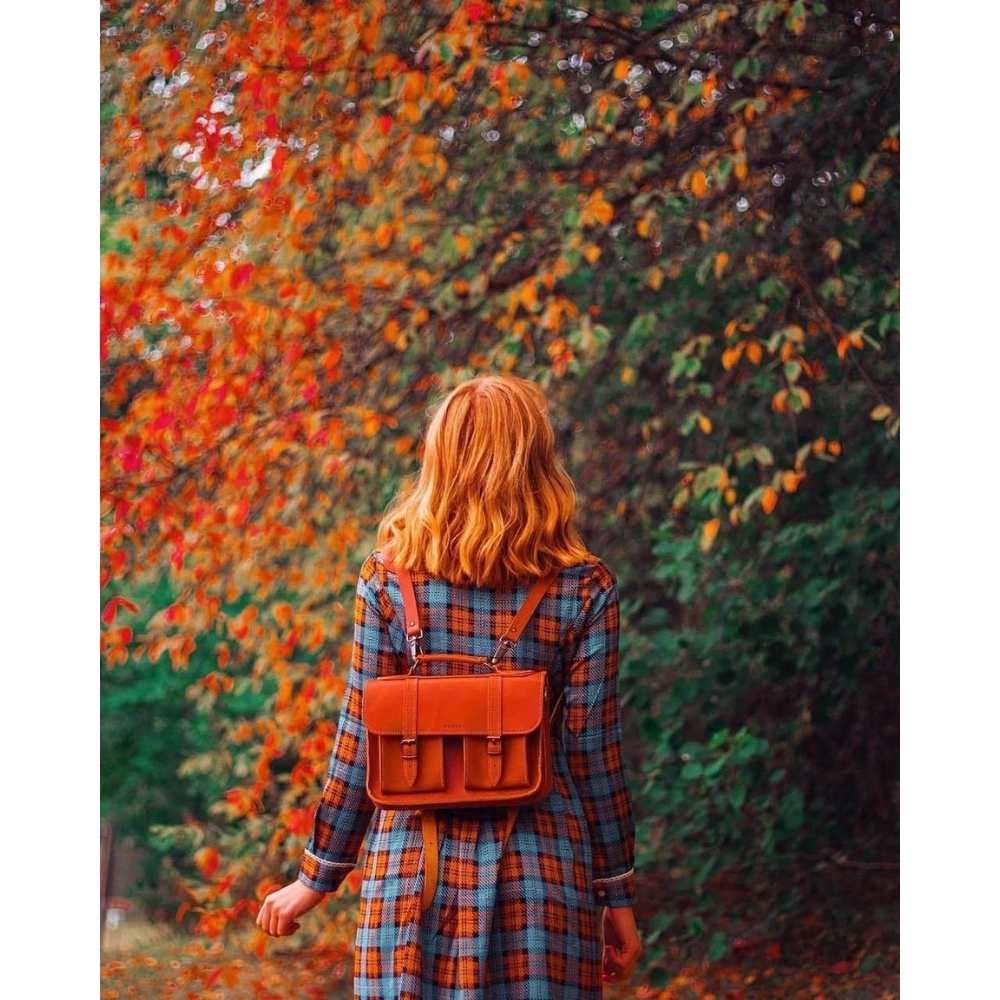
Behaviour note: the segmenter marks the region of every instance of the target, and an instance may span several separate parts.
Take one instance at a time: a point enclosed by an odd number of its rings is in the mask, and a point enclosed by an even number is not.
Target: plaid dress
[[[420,917],[423,859],[420,815],[411,811],[377,809],[365,790],[366,744],[360,709],[367,679],[408,670],[401,594],[397,578],[375,549],[362,564],[356,591],[353,658],[326,781],[297,877],[317,891],[334,891],[356,864],[367,834],[354,965],[354,997],[390,1000],[599,1000],[602,991],[600,907],[632,904],[634,895],[632,807],[623,774],[617,689],[619,609],[616,579],[600,559],[562,569],[502,665],[508,669],[548,669],[555,697],[566,690],[562,740],[554,741],[554,791],[543,801],[521,808],[506,848],[500,855],[505,809],[439,811],[440,881],[431,907]],[[455,585],[414,570],[411,575],[421,613],[424,650],[487,656],[525,598],[531,582],[507,590]],[[435,673],[456,669],[456,664],[436,663],[426,667]]]

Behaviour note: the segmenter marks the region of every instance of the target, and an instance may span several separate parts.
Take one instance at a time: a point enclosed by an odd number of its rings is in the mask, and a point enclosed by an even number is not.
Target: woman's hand
[[[293,934],[299,927],[296,919],[323,900],[325,894],[311,889],[300,881],[296,880],[269,894],[265,898],[257,915],[256,924],[270,936],[278,937]]]
[[[641,941],[631,906],[605,908],[603,918],[604,947],[603,954],[603,977],[606,982],[625,983],[632,975],[641,952]]]

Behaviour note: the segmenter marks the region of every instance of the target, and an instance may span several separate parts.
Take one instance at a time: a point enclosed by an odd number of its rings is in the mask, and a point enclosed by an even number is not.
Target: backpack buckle
[[[417,742],[416,738],[402,738],[400,742],[401,748],[401,754],[404,759],[412,759],[417,757]]]
[[[411,660],[415,663],[420,653],[419,640],[423,635],[422,629],[412,635],[407,635],[407,641],[409,648]]]
[[[492,655],[490,656],[488,661],[491,666],[495,666],[498,660],[508,652],[514,645],[514,641],[506,637],[502,637],[499,641],[497,646]]]

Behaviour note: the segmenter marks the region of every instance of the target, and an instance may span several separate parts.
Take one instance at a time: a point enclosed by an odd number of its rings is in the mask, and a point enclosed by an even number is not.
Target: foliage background
[[[102,14],[102,811],[149,848],[148,897],[209,937],[249,924],[261,895],[294,871],[325,771],[349,651],[352,589],[381,511],[404,477],[416,471],[429,406],[458,381],[480,372],[515,371],[545,386],[564,458],[578,487],[583,536],[616,572],[623,597],[624,712],[637,813],[650,981],[669,978],[671,947],[721,959],[752,939],[779,939],[797,926],[837,940],[895,920],[891,889],[870,904],[856,886],[892,877],[898,848],[898,7],[890,2],[607,3],[583,9],[556,3],[317,3],[256,0],[105,4]],[[349,938],[356,883],[305,929],[321,944]]]

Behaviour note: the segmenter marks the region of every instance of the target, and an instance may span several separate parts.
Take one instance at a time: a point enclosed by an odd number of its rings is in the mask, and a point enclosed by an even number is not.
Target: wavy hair
[[[421,470],[404,484],[378,526],[377,543],[395,564],[410,570],[422,570],[456,584],[502,586],[542,575],[552,569],[596,558],[584,545],[573,522],[576,508],[576,489],[555,453],[554,436],[542,390],[529,380],[509,375],[490,375],[473,378],[455,387],[436,408],[426,432]]]

